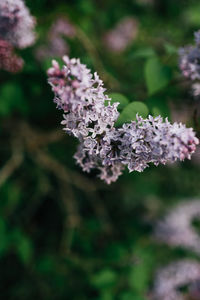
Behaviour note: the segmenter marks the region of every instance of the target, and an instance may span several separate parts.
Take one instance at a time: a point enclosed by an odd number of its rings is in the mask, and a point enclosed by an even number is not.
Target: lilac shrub
[[[100,173],[98,176],[108,184],[117,180],[126,165],[130,172],[135,171],[142,172],[151,162],[155,165],[164,164],[169,161],[183,160],[186,158],[190,159],[199,141],[195,136],[192,128],[186,128],[185,125],[176,123],[170,124],[167,119],[163,120],[160,116],[155,118],[149,116],[146,120],[137,115],[136,120],[125,124],[118,129],[114,126],[119,114],[117,110],[118,103],[111,104],[109,97],[105,93],[105,89],[102,82],[96,72],[93,76],[90,70],[77,59],[70,59],[65,56],[64,61],[65,65],[61,68],[54,59],[52,67],[48,71],[48,80],[55,95],[54,100],[58,109],[63,110],[64,114],[62,123],[66,132],[78,138],[80,143],[77,151],[74,157],[84,171],[89,172],[93,169],[98,169]]]
[[[35,20],[30,14],[28,9],[22,0],[1,0],[0,4],[0,56],[1,60],[0,65],[1,68],[12,72],[18,71],[23,66],[22,59],[16,56],[13,51],[14,47],[22,49],[32,45],[35,41],[36,36],[34,30],[35,24]]]
[[[200,299],[200,291],[199,287],[200,281],[200,264],[196,261],[185,259],[185,260],[173,262],[167,266],[159,270],[156,275],[153,293],[152,294],[152,300],[173,300]],[[183,287],[188,286],[188,290],[185,295],[179,290]]]

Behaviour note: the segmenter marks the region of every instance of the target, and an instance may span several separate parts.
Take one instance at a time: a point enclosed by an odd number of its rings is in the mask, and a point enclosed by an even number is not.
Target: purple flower
[[[114,52],[119,52],[117,53],[123,52],[132,41],[137,37],[138,29],[138,21],[135,19],[131,17],[125,17],[118,23],[117,24],[115,28],[107,32],[104,37],[104,43],[106,47],[110,50]]]
[[[182,287],[188,286],[188,290],[187,295],[192,296],[199,295],[200,270],[200,265],[198,262],[191,260],[185,260],[187,259],[181,261],[173,262],[167,266],[159,270],[156,275],[154,285],[154,289],[152,293],[152,300],[184,300],[188,299],[183,295],[179,289]],[[195,299],[200,299],[198,298],[192,298]]]
[[[21,70],[23,66],[23,60],[18,56],[14,53],[14,50],[12,46],[9,42],[2,40],[0,40],[0,69],[8,71],[13,73],[17,72]]]
[[[105,93],[102,82],[97,74],[92,75],[89,69],[84,65],[80,63],[79,59],[71,59],[64,57],[65,64],[61,69],[57,62],[53,60],[53,66],[48,70],[49,82],[55,95],[54,99],[58,108],[64,111],[64,119],[62,123],[66,132],[73,135],[79,139],[80,145],[77,152],[74,157],[83,170],[89,172],[93,169],[98,169],[100,173],[99,177],[109,184],[117,179],[126,165],[130,172],[135,171],[142,172],[151,162],[155,165],[164,164],[168,161],[184,160],[186,158],[190,159],[191,155],[195,150],[198,143],[199,142],[191,128],[187,129],[184,125],[175,123],[171,125],[166,118],[165,122],[161,117],[154,118],[150,115],[147,119],[137,116],[137,120],[124,125],[120,128],[113,127],[119,115],[117,109],[118,103],[110,104],[110,99]]]
[[[23,66],[23,60],[14,53],[14,47],[20,48],[24,48],[33,44],[35,40],[35,35],[34,31],[35,23],[35,19],[30,15],[29,11],[24,4],[23,0],[1,0],[0,3],[0,68],[6,70],[10,72],[16,72],[20,70]]]
[[[30,14],[28,8],[24,4],[23,0],[1,0],[0,5],[0,38],[10,42],[14,46],[18,48],[24,48],[33,44],[35,40],[35,35],[34,31],[35,24],[35,20]]]
[[[155,238],[159,241],[164,242],[172,246],[179,246],[193,251],[200,255],[200,238],[198,234],[195,230],[192,225],[192,221],[196,218],[200,218],[200,200],[191,200],[193,201],[182,203],[171,210],[164,219],[158,223],[155,229]]]
[[[61,57],[69,53],[69,46],[65,38],[73,38],[76,34],[76,30],[75,28],[69,21],[66,17],[59,17],[52,25],[47,35],[47,39],[45,44],[40,45],[36,50],[35,55],[36,53],[36,58],[40,61],[50,57]]]
[[[179,66],[182,73],[184,77],[188,78],[193,81],[197,81],[192,85],[192,93],[194,97],[199,97],[200,95],[199,81],[200,79],[200,30],[194,33],[195,39],[195,46],[190,45],[182,48],[179,51]]]

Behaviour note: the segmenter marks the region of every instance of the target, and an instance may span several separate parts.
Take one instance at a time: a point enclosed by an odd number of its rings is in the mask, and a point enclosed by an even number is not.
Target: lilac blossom
[[[28,9],[22,0],[1,0],[0,3],[0,38],[5,40],[9,42],[14,46],[18,48],[25,48],[33,44],[35,40],[35,35],[34,30],[35,24],[35,20],[30,14]]]
[[[30,14],[28,8],[24,4],[23,0],[1,0],[0,3],[0,68],[6,70],[10,72],[16,72],[20,70],[23,66],[23,60],[14,53],[14,47],[19,48],[24,48],[29,46],[33,44],[35,40],[35,35],[34,31],[35,24],[35,20]]]
[[[184,300],[189,299],[188,296],[193,297],[192,299],[199,299],[200,293],[199,285],[200,283],[200,264],[193,260],[185,260],[173,262],[167,266],[158,270],[155,279],[154,287],[151,300]],[[181,287],[186,287],[184,286],[188,286],[188,290],[185,294],[180,291]]]
[[[154,118],[150,115],[147,119],[137,116],[135,121],[123,125],[120,129],[114,126],[119,114],[117,110],[118,102],[111,105],[109,97],[105,93],[102,81],[95,72],[93,76],[88,68],[84,65],[80,63],[79,59],[70,59],[64,56],[64,61],[65,65],[61,68],[57,62],[53,60],[53,66],[48,70],[49,82],[55,95],[54,100],[58,108],[64,111],[64,119],[62,123],[66,132],[78,138],[80,143],[78,150],[74,156],[78,164],[82,167],[84,171],[89,172],[94,168],[100,171],[99,177],[108,183],[108,184],[116,180],[126,166],[127,166],[130,172],[135,171],[142,172],[151,162],[155,165],[164,164],[169,161],[183,160],[186,158],[190,159],[192,153],[195,151],[198,141],[192,129],[176,123],[170,124],[167,119],[164,120],[160,117]]]
[[[198,47],[188,46],[183,48],[182,47],[179,51],[180,59],[180,68],[184,77],[190,78],[192,80],[200,79],[200,66],[199,62],[200,58],[200,50]]]
[[[193,201],[182,203],[177,206],[170,211],[164,219],[157,224],[155,231],[155,236],[158,241],[164,242],[172,246],[179,246],[193,251],[200,255],[200,237],[193,227],[192,222],[195,218],[200,218],[200,200],[193,200]]]
[[[13,48],[11,44],[6,41],[2,40],[0,40],[0,69],[8,71],[13,73],[17,72],[22,69],[23,65],[23,61],[20,57],[15,54]]]
[[[200,83],[197,82],[193,84],[192,87],[192,93],[194,97],[199,97],[200,95]]]
[[[132,41],[137,37],[138,29],[138,22],[135,18],[131,17],[125,17],[117,23],[116,27],[107,32],[104,37],[104,42],[106,47],[110,50],[114,52],[123,52]]]
[[[59,17],[52,25],[47,35],[47,37],[46,44],[41,45],[36,49],[36,53],[35,54],[37,59],[39,60],[43,60],[50,57],[61,57],[69,53],[69,46],[65,38],[71,38],[75,37],[76,33],[76,29],[75,28],[66,17]]]
[[[194,33],[195,39],[195,44],[194,46],[190,45],[184,47],[179,50],[179,66],[183,76],[193,81],[195,81],[193,85],[192,86],[192,93],[194,97],[199,97],[200,95],[199,81],[200,79],[200,30]]]
[[[49,32],[50,36],[53,36],[62,35],[66,37],[74,37],[76,33],[76,29],[75,28],[70,22],[67,18],[68,17],[59,17],[53,24]]]

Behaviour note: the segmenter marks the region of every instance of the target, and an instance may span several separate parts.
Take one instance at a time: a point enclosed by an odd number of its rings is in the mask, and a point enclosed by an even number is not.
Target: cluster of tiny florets
[[[16,56],[13,51],[13,47],[20,48],[20,49],[25,48],[33,44],[35,40],[35,35],[34,30],[35,24],[35,20],[30,14],[28,9],[22,0],[0,0],[0,42],[1,40],[0,51],[1,60],[0,67],[3,69],[13,72],[17,71],[23,66],[22,59]]]
[[[58,17],[55,21],[50,28],[48,33],[47,35],[46,44],[40,45],[36,50],[36,58],[41,61],[47,58],[57,57],[61,57],[69,53],[69,46],[66,40],[66,38],[72,38],[76,35],[76,30],[73,24],[69,21],[67,17]]]
[[[193,81],[194,81],[192,88],[193,96],[195,97],[199,97],[200,95],[200,82],[199,84],[200,76],[200,30],[194,33],[195,39],[195,44],[194,46],[190,45],[184,47],[179,50],[179,65],[183,76]]]
[[[191,260],[183,260],[181,261],[173,262],[167,266],[159,270],[156,275],[153,293],[152,294],[152,300],[177,300],[196,299],[194,300],[200,299],[200,265],[198,262]],[[186,292],[181,293],[181,288],[185,288],[186,286],[187,288]]]
[[[150,115],[146,120],[138,116],[136,121],[126,124],[119,128],[114,127],[116,121],[119,115],[117,110],[118,102],[111,105],[109,97],[105,93],[102,81],[97,74],[92,75],[90,70],[77,59],[70,59],[64,56],[64,61],[65,65],[61,68],[57,62],[53,60],[53,66],[48,71],[49,82],[55,95],[54,100],[58,108],[64,110],[64,119],[62,123],[66,132],[78,138],[80,142],[77,152],[74,157],[83,170],[89,172],[93,169],[98,169],[100,173],[99,177],[109,184],[117,179],[126,165],[130,172],[135,171],[142,171],[151,163],[157,165],[161,163],[164,164],[168,161],[184,160],[186,158],[190,159],[192,153],[195,151],[198,140],[191,128],[187,129],[184,125],[175,123],[171,125],[167,119],[163,121],[161,117],[154,118]]]
[[[131,17],[125,17],[116,24],[115,28],[112,29],[107,32],[104,36],[104,43],[106,47],[110,50],[114,52],[118,52],[119,53],[124,51],[127,47],[137,36],[138,30],[138,22],[135,18]]]
[[[195,230],[192,223],[195,219],[200,218],[200,200],[194,200],[189,202],[183,203],[180,204],[176,207],[161,221],[157,225],[155,229],[155,236],[158,241],[164,242],[172,246],[177,246],[182,247],[200,254],[200,238],[198,234]]]

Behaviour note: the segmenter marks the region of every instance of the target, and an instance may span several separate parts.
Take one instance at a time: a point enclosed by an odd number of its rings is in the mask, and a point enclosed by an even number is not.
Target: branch
[[[23,160],[23,153],[21,148],[19,144],[20,143],[15,142],[16,143],[13,143],[13,152],[11,157],[4,166],[1,170],[0,173],[0,188],[4,183],[12,174],[21,164]]]

